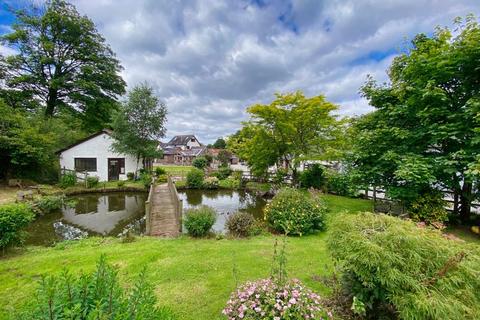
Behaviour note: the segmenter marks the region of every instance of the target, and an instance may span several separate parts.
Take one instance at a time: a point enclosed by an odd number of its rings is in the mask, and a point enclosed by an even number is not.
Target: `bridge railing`
[[[179,224],[179,232],[182,232],[182,218],[183,202],[180,198],[177,191],[176,187],[170,175],[168,175],[167,180],[168,185],[172,199],[174,204],[176,217]]]
[[[145,209],[146,229],[146,234],[149,235],[150,235],[151,231],[151,203],[153,191],[155,186],[155,182],[154,178],[152,178],[152,182],[150,185],[149,189],[149,193],[147,199],[145,203]]]

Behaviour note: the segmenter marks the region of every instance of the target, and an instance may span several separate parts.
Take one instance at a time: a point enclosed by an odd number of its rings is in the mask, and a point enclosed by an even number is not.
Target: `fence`
[[[172,180],[170,176],[168,176],[167,179],[168,187],[170,191],[171,197],[172,195],[172,200],[174,204],[175,212],[177,220],[179,223],[179,232],[182,232],[182,216],[183,202],[180,198],[177,191],[176,187]]]
[[[61,167],[60,173],[61,177],[62,177],[67,174],[75,174],[77,180],[80,180],[84,182],[86,188],[87,186],[87,179],[89,175],[87,171],[82,172],[65,168],[64,166],[62,169]]]
[[[155,182],[154,178],[152,178],[152,183],[150,184],[148,196],[146,201],[145,202],[145,211],[146,229],[146,233],[147,235],[150,234],[151,230],[151,203],[153,191],[154,190]]]

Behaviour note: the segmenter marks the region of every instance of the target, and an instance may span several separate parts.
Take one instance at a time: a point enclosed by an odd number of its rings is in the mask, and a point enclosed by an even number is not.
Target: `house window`
[[[95,158],[76,158],[74,159],[75,169],[77,171],[82,171],[80,172],[86,171],[93,172],[97,171],[97,159]]]

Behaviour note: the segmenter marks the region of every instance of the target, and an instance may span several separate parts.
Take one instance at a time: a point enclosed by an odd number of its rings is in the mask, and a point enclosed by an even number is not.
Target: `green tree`
[[[16,101],[19,106],[23,104],[19,102],[26,96],[38,100],[38,105],[43,106],[45,115],[52,116],[63,110],[80,114],[84,119],[85,126],[94,129],[101,127],[110,120],[111,111],[116,108],[116,97],[125,92],[125,83],[119,74],[122,68],[112,51],[89,18],[78,13],[74,6],[63,0],[51,0],[46,3],[43,9],[29,8],[15,11],[16,21],[12,26],[12,32],[0,37],[3,44],[15,49],[16,54],[0,57],[0,68],[1,76],[5,81],[7,90],[3,92],[3,96]]]
[[[326,159],[334,157],[336,153],[335,151],[341,137],[340,122],[330,113],[338,108],[320,95],[308,98],[300,92],[286,94],[276,94],[276,98],[270,105],[263,105],[259,104],[251,106],[247,110],[251,116],[251,120],[245,123],[241,131],[232,136],[228,140],[229,149],[247,162],[254,174],[258,176],[264,174],[270,166],[276,164],[281,165],[293,173],[295,179],[298,165],[300,160],[314,157]]]
[[[389,71],[390,84],[378,85],[371,77],[361,89],[364,95],[377,110],[357,120],[355,127],[355,142],[352,162],[365,182],[386,187],[390,196],[410,203],[423,194],[430,192],[432,188],[440,187],[452,190],[458,203],[454,208],[464,221],[470,218],[470,205],[475,196],[474,187],[478,180],[474,169],[480,149],[480,141],[478,132],[480,103],[480,28],[474,17],[469,16],[464,24],[457,20],[458,32],[454,37],[448,28],[438,28],[432,36],[420,34],[413,39],[411,49],[394,59]]]
[[[228,166],[228,163],[229,165],[232,154],[227,150],[220,150],[217,156],[217,160],[220,162],[221,166]]]
[[[214,142],[213,147],[219,149],[225,149],[226,147],[226,143],[224,139],[220,138],[219,138]]]
[[[116,152],[125,153],[135,156],[137,160],[137,167],[141,158],[146,166],[146,160],[162,156],[161,152],[158,148],[158,143],[159,139],[164,137],[166,131],[165,127],[167,108],[165,104],[159,101],[159,99],[154,95],[153,88],[145,83],[133,88],[128,94],[127,102],[123,103],[119,110],[114,117],[112,126],[114,140],[112,147]]]

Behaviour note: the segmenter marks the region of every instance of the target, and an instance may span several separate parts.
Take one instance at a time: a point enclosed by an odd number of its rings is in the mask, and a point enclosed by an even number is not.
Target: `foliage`
[[[206,158],[204,157],[197,157],[192,161],[192,165],[197,168],[202,170],[206,167],[207,167],[208,162]]]
[[[316,196],[307,194],[301,191],[290,188],[284,188],[277,193],[271,203],[267,204],[264,211],[266,222],[275,230],[290,235],[304,235],[325,229],[325,221],[326,207],[322,201]]]
[[[232,171],[229,167],[223,166],[222,166],[218,168],[218,169],[215,173],[217,178],[221,180],[223,180],[227,178],[231,175]]]
[[[231,235],[239,237],[246,237],[250,236],[253,230],[255,219],[250,213],[246,212],[237,212],[228,216],[225,223],[225,228]]]
[[[328,192],[330,192],[342,196],[348,196],[353,197],[358,195],[359,188],[359,184],[355,180],[353,176],[348,172],[340,172],[333,170],[328,170],[326,173],[326,185]]]
[[[269,183],[261,183],[253,181],[251,181],[246,183],[246,189],[251,191],[258,192],[268,192],[272,189],[272,185]]]
[[[114,117],[112,125],[113,129],[112,135],[114,139],[112,146],[114,151],[131,155],[137,158],[137,167],[140,159],[156,158],[161,156],[161,152],[157,148],[159,139],[165,137],[165,126],[167,110],[166,105],[160,101],[154,94],[153,88],[146,83],[135,86],[129,91],[127,101],[121,105],[119,110]]]
[[[302,172],[300,176],[300,183],[301,187],[305,188],[309,188],[322,189],[325,184],[325,171],[324,167],[319,164],[315,163],[307,169]]]
[[[34,218],[34,214],[31,207],[29,205],[22,203],[14,203],[0,206],[0,247],[4,252],[7,247],[20,245],[23,243],[24,235],[22,229],[26,227]]]
[[[161,183],[166,183],[168,180],[168,175],[166,174],[161,175],[157,176],[156,181],[156,182]]]
[[[132,172],[128,172],[127,174],[127,178],[129,181],[133,181],[135,177],[135,174]]]
[[[389,70],[390,82],[380,85],[370,78],[362,88],[363,94],[377,110],[356,121],[353,157],[352,162],[365,183],[385,187],[390,196],[404,201],[407,205],[436,185],[453,191],[460,199],[459,214],[465,222],[471,216],[470,203],[474,199],[473,186],[479,178],[471,169],[478,160],[477,157],[480,146],[479,125],[480,87],[478,83],[480,76],[477,71],[479,54],[477,49],[480,38],[480,28],[474,16],[469,16],[463,24],[459,18],[453,34],[448,28],[439,28],[430,36],[419,34],[412,41],[412,45],[406,49],[404,53],[395,58]]]
[[[77,177],[75,172],[66,172],[65,174],[61,176],[59,185],[60,185],[61,188],[65,188],[75,186],[77,183]]]
[[[232,156],[231,152],[230,152],[227,150],[221,149],[223,150],[220,150],[217,156],[217,159],[220,163],[221,167],[226,167],[229,165],[231,156]]]
[[[23,314],[19,318],[32,319],[140,319],[173,319],[172,314],[165,309],[156,306],[157,301],[153,285],[148,281],[146,268],[142,270],[130,290],[125,290],[119,282],[117,268],[107,263],[104,254],[99,260],[95,271],[89,274],[83,274],[76,276],[66,269],[59,275],[43,276],[39,283],[35,302],[27,313]]]
[[[166,174],[166,170],[164,168],[160,167],[155,167],[155,174],[157,177],[163,175],[165,175]]]
[[[123,180],[119,180],[118,182],[117,180],[117,185],[118,187],[122,187],[125,186],[125,181]]]
[[[411,218],[416,221],[424,221],[428,223],[439,222],[444,222],[448,220],[448,213],[445,208],[447,203],[443,198],[443,194],[439,192],[432,191],[424,194],[412,203],[410,205],[407,209]]]
[[[325,158],[334,158],[338,156],[336,147],[340,145],[339,141],[342,135],[342,121],[337,121],[331,113],[337,109],[335,105],[325,100],[322,95],[308,98],[299,91],[294,93],[276,95],[276,99],[270,105],[263,105],[259,104],[251,106],[247,109],[252,118],[249,122],[244,123],[242,129],[228,138],[228,146],[230,150],[241,158],[247,161],[252,173],[262,177],[270,166],[283,162],[296,178],[297,165],[299,161],[308,156],[321,156]]]
[[[147,172],[144,172],[140,174],[140,180],[147,189],[149,188],[152,182],[152,176],[151,174]]]
[[[203,187],[207,189],[218,189],[219,185],[219,181],[218,178],[214,177],[207,177],[203,182]]]
[[[64,196],[59,196],[52,195],[48,196],[44,196],[40,198],[35,200],[33,203],[33,209],[37,212],[41,214],[46,214],[50,213],[55,210],[61,209],[63,205],[64,201]]]
[[[224,139],[220,138],[219,138],[214,142],[213,147],[217,149],[225,149],[226,147],[226,143]]]
[[[207,206],[203,206],[187,210],[185,214],[184,225],[187,230],[188,234],[194,237],[202,237],[207,235],[210,231],[216,220],[216,214],[215,210]]]
[[[94,188],[98,186],[99,184],[99,178],[96,176],[88,176],[86,180],[86,187],[89,188]]]
[[[236,189],[240,188],[240,180],[235,179],[231,177],[224,179],[219,181],[219,187],[223,189]]]
[[[478,276],[480,263],[480,254],[475,246],[471,247],[461,242],[446,239],[437,231],[426,228],[419,228],[412,222],[389,216],[364,213],[356,215],[343,214],[333,221],[328,240],[328,245],[334,258],[338,259],[343,270],[345,282],[344,289],[365,304],[368,315],[378,315],[376,312],[387,304],[393,306],[401,319],[478,319],[480,315],[480,297],[477,293],[480,289],[480,280]]]
[[[187,173],[186,179],[186,183],[189,188],[201,188],[203,185],[204,176],[204,172],[200,169],[194,168]]]
[[[7,87],[14,92],[20,90],[39,105],[45,101],[45,115],[52,116],[61,111],[80,113],[86,127],[98,130],[109,122],[111,110],[116,108],[116,96],[125,93],[125,83],[119,74],[122,68],[111,49],[96,29],[95,25],[88,17],[80,15],[74,6],[63,0],[53,0],[46,3],[43,11],[33,8],[19,10],[15,13],[16,19],[12,26],[12,32],[1,37],[3,44],[14,49],[15,54],[1,57],[0,65]]]
[[[280,168],[278,169],[277,169],[273,178],[272,181],[273,184],[279,185],[283,183],[284,183],[285,179],[288,175],[288,171],[286,169]]]

